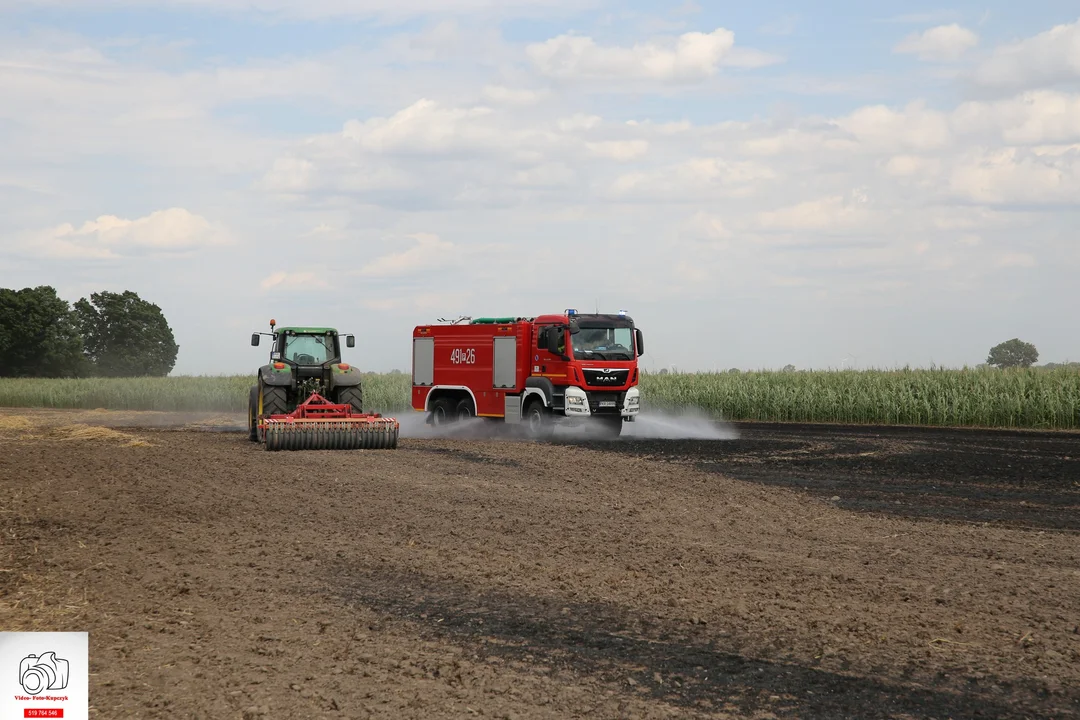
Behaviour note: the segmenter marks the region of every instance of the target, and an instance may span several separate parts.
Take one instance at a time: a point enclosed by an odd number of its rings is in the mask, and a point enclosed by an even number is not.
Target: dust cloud
[[[672,439],[733,440],[739,437],[737,430],[729,423],[715,419],[695,408],[684,408],[676,411],[644,410],[635,422],[624,423],[621,438],[607,438],[602,429],[587,421],[574,425],[558,423],[552,435],[551,440],[592,440],[631,441],[635,439]],[[500,420],[479,418],[445,424],[437,427],[427,424],[423,413],[409,413],[397,416],[400,426],[399,437],[419,439],[506,440],[522,439],[519,427],[507,425]]]
[[[697,408],[689,407],[674,411],[644,410],[635,422],[624,424],[622,438],[731,440],[738,439],[739,435],[735,426],[723,420],[716,420]]]

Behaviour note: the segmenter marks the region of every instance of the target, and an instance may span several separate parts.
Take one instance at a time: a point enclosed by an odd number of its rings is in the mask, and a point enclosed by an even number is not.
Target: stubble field
[[[0,627],[90,631],[92,718],[408,718],[729,717],[872,718],[1077,717],[1080,709],[1080,435],[1055,433],[740,424],[733,440],[671,440],[628,437],[609,443],[567,439],[542,444],[450,437],[405,437],[397,451],[268,453],[232,429],[233,419],[165,414],[4,410],[0,422]]]

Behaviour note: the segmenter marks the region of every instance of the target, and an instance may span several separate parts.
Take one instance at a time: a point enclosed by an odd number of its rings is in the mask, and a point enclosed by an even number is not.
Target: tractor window
[[[299,335],[286,337],[285,358],[300,365],[321,365],[333,357],[333,338],[324,336]]]

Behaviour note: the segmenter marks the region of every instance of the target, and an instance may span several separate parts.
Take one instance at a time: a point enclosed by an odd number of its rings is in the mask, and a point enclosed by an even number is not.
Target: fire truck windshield
[[[577,333],[570,335],[574,358],[580,360],[594,359],[611,360],[633,360],[635,356],[633,349],[633,330],[628,327],[582,327]]]
[[[286,359],[301,365],[320,365],[328,361],[332,354],[332,339],[328,337],[305,335],[287,336],[284,355]]]

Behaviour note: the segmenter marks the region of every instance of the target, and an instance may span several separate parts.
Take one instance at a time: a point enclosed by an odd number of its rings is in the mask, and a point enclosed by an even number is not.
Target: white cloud
[[[596,115],[586,115],[579,113],[572,116],[560,119],[556,125],[560,131],[568,133],[580,130],[591,130],[601,125],[603,121],[602,118]]]
[[[594,155],[620,161],[628,161],[637,159],[645,155],[648,151],[649,145],[647,141],[639,139],[638,140],[616,141],[605,141],[585,144],[589,151]]]
[[[1047,90],[1025,92],[1018,96],[994,102],[968,102],[961,105],[952,113],[951,123],[956,132],[979,138],[989,142],[1003,142],[1010,145],[1033,145],[1071,143],[1080,141],[1080,96]]]
[[[495,104],[518,106],[531,106],[540,103],[550,95],[547,91],[508,88],[498,85],[488,85],[483,88],[483,96]]]
[[[135,255],[171,254],[188,252],[201,248],[224,245],[232,242],[227,233],[204,218],[182,208],[170,208],[133,220],[107,215],[86,221],[77,227],[70,223],[65,223],[47,230],[34,233],[21,244],[26,252],[59,259],[107,259]]]
[[[941,62],[956,61],[978,44],[979,38],[975,32],[954,23],[931,28],[923,32],[910,35],[895,46],[894,52],[915,55],[922,61]]]
[[[857,227],[867,222],[870,216],[865,206],[866,200],[859,191],[848,197],[840,195],[806,201],[787,207],[772,211],[759,213],[758,220],[761,227],[768,230],[811,231],[833,231]]]
[[[181,10],[192,10],[224,14],[258,14],[293,19],[344,18],[398,20],[436,15],[513,13],[530,15],[547,11],[581,7],[583,0],[309,0],[299,3],[292,0],[38,0],[41,6],[109,9],[114,8],[157,8],[168,6]],[[586,0],[584,6],[592,4]]]
[[[846,116],[835,121],[836,125],[859,141],[859,151],[892,152],[903,150],[926,151],[939,150],[949,145],[952,139],[947,116],[943,113],[928,109],[923,102],[913,102],[899,112],[882,105],[878,105],[861,108]]]
[[[771,56],[748,50],[735,53],[734,34],[723,27],[709,33],[691,32],[681,35],[672,42],[651,41],[627,47],[598,45],[591,37],[565,34],[526,47],[526,54],[539,72],[550,77],[574,80],[605,80],[699,81],[714,76],[724,64],[734,64],[744,67],[757,67],[779,61]]]
[[[1075,81],[1080,79],[1080,20],[1074,23],[1058,25],[1049,30],[1022,41],[997,48],[992,56],[979,65],[973,75],[974,82],[985,87],[1012,90],[1049,87],[1065,81]]]
[[[691,157],[687,160],[650,171],[634,171],[621,174],[609,185],[606,196],[619,201],[645,203],[677,203],[698,202],[710,199],[736,198],[754,195],[776,178],[776,171],[765,165],[752,161],[737,161],[714,157]]]
[[[260,186],[272,192],[284,193],[303,192],[313,187],[314,164],[310,160],[295,158],[279,158],[274,160],[273,165],[261,182]]]
[[[432,100],[422,99],[388,118],[375,118],[364,122],[350,121],[345,124],[343,136],[369,152],[392,154],[435,154],[448,152],[481,151],[503,144],[503,139],[488,132],[485,121],[492,113],[491,108],[481,107],[463,108],[445,107]]]
[[[998,257],[995,264],[999,267],[1022,267],[1027,268],[1038,266],[1037,260],[1031,255],[1027,253],[1006,253]]]
[[[459,257],[456,246],[451,242],[443,240],[438,236],[430,233],[417,233],[407,237],[415,241],[415,245],[405,251],[384,255],[362,267],[358,274],[367,277],[390,277],[412,275],[418,272],[444,267]]]
[[[1006,148],[990,151],[973,150],[957,163],[951,177],[951,189],[961,197],[976,202],[994,204],[1022,203],[1029,204],[1053,204],[1062,203],[1077,204],[1080,199],[1080,150],[1071,151],[1058,156],[1041,157],[1031,152],[1015,148]]]
[[[930,158],[912,155],[897,155],[890,158],[883,168],[888,175],[901,178],[934,175],[941,170],[941,160],[937,158]]]
[[[711,242],[723,241],[732,238],[733,234],[721,218],[705,211],[697,211],[683,226],[684,231],[694,238]]]
[[[260,283],[260,288],[265,291],[294,290],[302,290],[312,288],[325,288],[329,286],[327,279],[323,276],[314,272],[308,271],[294,272],[278,271],[264,278]]]

